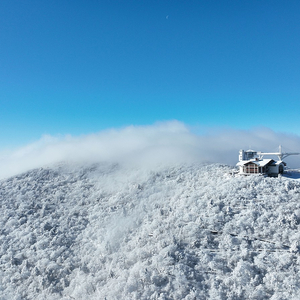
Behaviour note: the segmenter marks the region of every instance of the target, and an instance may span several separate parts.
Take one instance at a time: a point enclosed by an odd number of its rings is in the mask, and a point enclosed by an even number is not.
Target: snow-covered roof
[[[276,165],[284,164],[282,165],[286,166],[286,163],[280,160],[278,161],[276,161],[275,164]]]
[[[261,160],[253,160],[241,161],[237,163],[237,166],[241,166],[251,163],[253,163],[261,167],[263,167],[272,162],[276,162],[272,159],[263,159]]]

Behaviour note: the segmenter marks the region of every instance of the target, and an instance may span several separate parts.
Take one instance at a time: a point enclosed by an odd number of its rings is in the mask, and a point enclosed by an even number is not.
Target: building
[[[236,164],[239,168],[239,174],[245,175],[258,174],[267,176],[276,177],[284,172],[284,170],[286,163],[281,160],[276,161],[272,159],[263,159],[263,155],[281,155],[282,158],[282,152],[276,153],[267,153],[257,152],[253,150],[249,150],[245,151],[240,149],[239,158],[239,162]]]

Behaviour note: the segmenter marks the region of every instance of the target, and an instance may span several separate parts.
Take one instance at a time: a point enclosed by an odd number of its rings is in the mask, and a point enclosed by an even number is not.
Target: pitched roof
[[[241,161],[237,163],[237,166],[241,166],[246,165],[252,163],[257,165],[258,166],[263,167],[269,164],[271,164],[275,162],[273,159],[263,159],[261,160],[255,160]]]

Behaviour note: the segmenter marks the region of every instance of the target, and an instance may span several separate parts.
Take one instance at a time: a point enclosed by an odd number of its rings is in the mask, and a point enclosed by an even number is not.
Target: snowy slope
[[[177,166],[153,170],[125,168],[115,164],[96,164],[84,167],[60,164],[53,167],[38,169],[0,181],[0,203],[1,207],[0,224],[0,299],[207,299],[300,299],[300,231],[300,181],[288,178],[266,178],[259,176],[242,177],[234,175],[231,167],[220,165]]]

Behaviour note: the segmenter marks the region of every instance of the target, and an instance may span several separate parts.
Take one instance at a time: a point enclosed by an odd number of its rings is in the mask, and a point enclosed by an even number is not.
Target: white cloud
[[[300,151],[300,136],[275,132],[267,128],[258,128],[253,130],[215,129],[200,135],[192,133],[186,125],[177,121],[170,121],[147,126],[131,126],[121,129],[112,129],[89,135],[74,137],[69,135],[62,137],[44,136],[38,141],[10,152],[0,154],[0,178],[6,177],[35,168],[63,161],[67,161],[79,163],[102,162],[115,162],[129,165],[150,167],[163,164],[190,163],[195,161],[206,162],[216,162],[234,165],[237,161],[239,149],[248,149],[250,146],[256,150],[267,151],[275,151],[281,143],[284,149],[295,152]],[[300,167],[300,156],[296,156],[285,159],[291,167]]]

